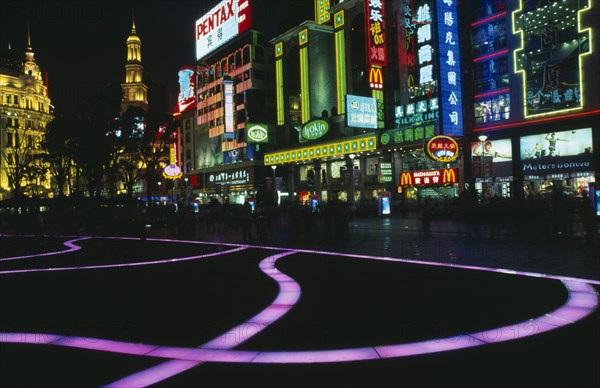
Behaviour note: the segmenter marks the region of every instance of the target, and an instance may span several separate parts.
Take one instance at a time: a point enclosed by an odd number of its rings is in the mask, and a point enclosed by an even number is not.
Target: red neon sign
[[[385,15],[384,11],[385,7],[385,0],[374,1],[364,0],[365,10],[365,26],[367,49],[367,64],[383,67],[387,65],[385,45],[386,41],[385,24]]]

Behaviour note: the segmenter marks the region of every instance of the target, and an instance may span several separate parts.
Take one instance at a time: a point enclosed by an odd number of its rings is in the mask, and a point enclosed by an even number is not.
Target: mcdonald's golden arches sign
[[[429,186],[438,185],[453,184],[458,182],[458,168],[447,168],[449,169],[437,170],[426,170],[407,172],[402,172],[400,175],[400,186]]]

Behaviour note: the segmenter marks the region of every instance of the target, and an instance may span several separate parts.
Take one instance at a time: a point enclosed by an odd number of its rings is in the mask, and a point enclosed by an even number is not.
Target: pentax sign
[[[250,28],[251,23],[250,0],[223,0],[206,14],[196,21],[196,31],[195,35],[196,43],[196,57],[198,61],[212,52],[221,46],[226,42],[234,38],[239,34]]]

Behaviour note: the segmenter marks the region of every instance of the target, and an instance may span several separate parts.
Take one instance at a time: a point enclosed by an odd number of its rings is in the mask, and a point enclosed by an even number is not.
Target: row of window
[[[40,144],[38,140],[37,142],[38,137],[33,135],[25,135],[25,137],[21,136],[17,133],[7,132],[7,134],[5,146],[11,148],[19,146],[20,147],[26,146],[26,147],[34,149],[40,149]]]
[[[12,105],[19,106],[19,97],[18,95],[14,95],[6,94],[3,103],[7,105]],[[40,111],[44,111],[45,107],[43,103],[38,101],[37,103],[37,110],[36,107],[35,106],[36,104],[29,99],[24,100],[26,104],[25,108],[29,109],[33,109]],[[1,98],[0,101],[2,100]]]
[[[24,124],[26,129],[39,130],[43,130],[43,126],[40,123],[33,120],[21,120],[17,118],[9,117],[5,117],[4,119],[7,127],[10,128],[19,128],[19,124]]]

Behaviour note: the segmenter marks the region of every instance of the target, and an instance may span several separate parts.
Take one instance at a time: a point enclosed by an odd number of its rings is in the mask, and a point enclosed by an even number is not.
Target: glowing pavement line
[[[171,361],[161,364],[159,369],[151,368],[142,372],[136,381],[127,379],[140,374],[129,376],[110,385],[113,386],[136,386],[135,381],[142,386],[157,382],[205,362],[242,363],[318,363],[343,362],[404,357],[456,350],[530,337],[574,323],[590,315],[598,306],[598,295],[593,287],[584,282],[563,282],[569,294],[567,302],[557,309],[536,318],[515,324],[472,333],[408,343],[357,348],[311,351],[239,351],[222,348],[189,348],[160,346],[81,337],[68,337],[46,334],[24,333],[0,333],[0,342],[11,343],[46,344],[134,355],[143,355],[171,359]],[[219,342],[218,338],[210,342]]]
[[[279,293],[275,299],[269,306],[247,321],[231,329],[212,340],[198,347],[201,353],[210,360],[212,354],[213,358],[216,351],[219,356],[226,358],[232,363],[239,359],[239,354],[230,355],[222,350],[229,350],[255,335],[287,313],[299,300],[301,293],[300,286],[291,278],[277,270],[274,265],[278,259],[295,253],[293,252],[286,252],[267,257],[260,262],[259,267],[265,274],[277,282],[279,286]],[[202,364],[205,360],[196,360],[189,358],[182,360],[174,355],[178,356],[189,351],[188,349],[181,349],[166,347],[158,347],[145,354],[150,356],[175,359],[133,374],[107,385],[107,387],[143,387],[154,384]],[[257,352],[243,352],[244,360],[249,363]]]
[[[176,258],[152,261],[125,263],[107,264],[103,265],[83,266],[58,267],[12,270],[0,271],[0,275],[39,272],[51,272],[62,271],[79,270],[102,269],[127,267],[131,267],[179,262],[194,260],[211,257],[242,251],[247,249],[246,245],[240,247],[228,250],[180,258]]]
[[[559,308],[542,316],[512,325],[469,334],[460,334],[450,337],[401,344],[333,350],[311,351],[287,351],[269,352],[228,350],[241,341],[227,341],[227,336],[220,340],[216,339],[198,348],[182,348],[150,345],[81,337],[66,337],[47,334],[15,333],[0,333],[0,342],[32,343],[47,344],[110,352],[168,358],[172,360],[162,364],[160,369],[142,371],[149,380],[159,381],[188,369],[203,362],[283,363],[316,363],[354,361],[408,356],[468,348],[497,342],[508,341],[538,334],[571,324],[591,314],[598,307],[598,296],[594,288],[587,284],[587,280],[528,272],[401,259],[375,257],[371,256],[279,248],[266,248],[288,251],[279,257],[299,252],[398,262],[475,270],[524,276],[560,279],[567,289],[569,297],[566,303]],[[272,278],[281,280],[287,288],[280,287],[280,293],[275,301],[290,303],[298,301],[293,295],[300,287],[289,277],[278,271],[265,259],[261,263],[261,267]],[[280,317],[284,314],[276,311],[281,306],[275,302],[272,310],[266,309],[248,321],[246,325],[259,325]],[[233,329],[239,330],[248,327],[243,324]],[[121,383],[133,375],[112,384]],[[172,262],[173,258],[164,262]]]
[[[74,244],[74,242],[88,239],[91,237],[82,237],[80,238],[74,239],[66,241],[62,244],[70,248],[65,250],[48,252],[14,257],[0,258],[0,262],[31,258],[38,257],[48,256],[60,254],[77,251],[81,249],[81,247]]]

